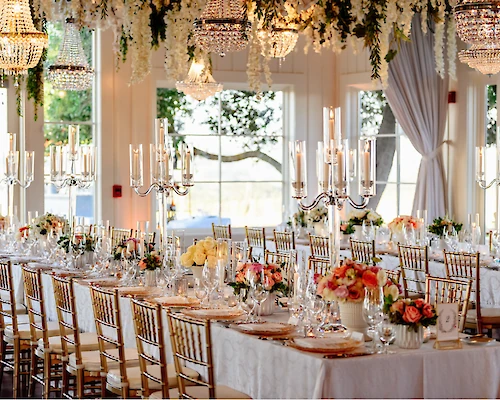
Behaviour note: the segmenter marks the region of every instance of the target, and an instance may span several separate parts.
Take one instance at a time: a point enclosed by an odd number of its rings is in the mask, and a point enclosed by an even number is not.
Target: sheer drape
[[[389,84],[385,92],[387,99],[398,121],[416,150],[422,155],[422,159],[419,170],[412,215],[416,215],[416,209],[427,209],[429,222],[436,217],[445,215],[446,199],[442,147],[445,130],[447,112],[448,76],[443,79],[436,73],[434,54],[434,37],[431,32],[423,35],[420,24],[420,15],[413,18],[411,34],[411,42],[403,43],[395,58],[389,63]],[[407,164],[402,159],[400,168],[413,168],[416,166]]]

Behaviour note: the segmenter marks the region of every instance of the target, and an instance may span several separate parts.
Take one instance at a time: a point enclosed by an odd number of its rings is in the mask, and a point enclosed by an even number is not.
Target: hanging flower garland
[[[399,43],[411,39],[411,22],[415,13],[421,13],[422,31],[427,32],[428,21],[432,21],[434,25],[435,45],[436,70],[442,77],[447,71],[453,79],[456,74],[456,42],[451,0],[244,0],[248,19],[252,24],[248,50],[247,73],[250,87],[259,92],[263,73],[267,84],[271,85],[271,73],[269,67],[269,57],[265,47],[270,45],[267,39],[259,40],[258,29],[270,29],[277,20],[294,27],[305,39],[305,52],[312,48],[314,52],[330,51],[339,52],[346,48],[348,44],[361,42],[368,48],[373,80],[381,80],[383,85],[387,84],[389,62],[396,56]],[[111,29],[114,35],[114,49],[118,62],[131,58],[132,70],[131,83],[138,83],[150,73],[152,51],[163,45],[165,52],[165,68],[167,79],[174,81],[181,80],[186,75],[190,60],[197,54],[205,58],[195,46],[193,38],[193,21],[201,15],[206,0],[33,0],[33,18],[52,20],[73,17],[81,27]],[[42,102],[40,92],[42,85],[41,74],[38,70],[28,87],[28,93],[38,105]],[[446,45],[446,58],[443,50]]]

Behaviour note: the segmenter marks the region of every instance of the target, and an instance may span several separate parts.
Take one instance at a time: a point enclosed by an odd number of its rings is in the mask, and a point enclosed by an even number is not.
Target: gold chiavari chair
[[[16,302],[13,283],[12,268],[11,262],[0,262],[0,381],[2,383],[4,367],[13,371],[13,398],[28,396],[26,389],[28,386],[28,380],[31,348],[29,338],[29,330],[28,335],[21,339],[19,332],[19,326],[26,326],[29,322],[29,315],[18,315],[18,309]]]
[[[103,393],[101,385],[100,368],[96,371],[89,371],[85,369],[82,360],[82,354],[87,351],[98,351],[99,347],[98,338],[96,333],[80,333],[76,311],[76,306],[73,283],[73,280],[60,277],[54,275],[52,278],[56,309],[58,317],[60,332],[60,337],[49,338],[49,343],[52,350],[60,353],[63,364],[62,375],[62,393],[64,397],[71,398],[82,398],[86,396],[94,398],[101,397]],[[70,381],[74,381],[74,384],[70,386]]]
[[[256,227],[250,228],[245,225],[245,230],[247,242],[249,247],[248,252],[250,260],[251,259],[257,256],[254,253],[254,249],[260,249],[262,252],[257,255],[261,258],[265,253],[266,249],[265,228],[254,228]]]
[[[291,253],[285,253],[271,252],[266,250],[264,257],[266,264],[273,264],[278,265],[281,269],[281,273],[284,279],[284,283],[289,287],[291,287],[293,263],[297,260],[293,257]]]
[[[398,269],[394,270],[385,270],[386,273],[388,278],[392,280],[394,283],[398,284],[400,283],[401,271]]]
[[[230,223],[229,225],[216,225],[212,222],[212,227],[213,235],[215,240],[220,239],[232,239],[231,227]]]
[[[371,265],[375,262],[373,260],[375,257],[375,240],[369,241],[362,241],[350,239],[350,243],[352,258],[356,260],[361,263],[368,264],[366,265]]]
[[[200,320],[191,318],[178,313],[176,314],[169,312],[168,319],[172,350],[174,357],[174,361],[178,382],[179,398],[206,399],[214,399],[218,398],[231,399],[235,399],[250,398],[246,395],[229,387],[215,384],[210,325],[210,320]],[[203,370],[200,377],[194,378],[185,373],[185,366],[186,362]]]
[[[276,251],[280,253],[286,253],[296,249],[295,236],[294,232],[281,232],[273,230],[274,241],[275,243]]]
[[[311,252],[311,256],[319,258],[329,259],[329,238],[327,237],[313,235],[309,234],[309,240]]]
[[[54,392],[60,395],[61,391],[60,385],[62,378],[62,365],[60,353],[51,348],[50,337],[56,337],[56,342],[61,342],[60,335],[60,331],[58,322],[48,322],[46,312],[41,273],[41,269],[33,269],[23,266],[22,271],[26,302],[30,322],[28,331],[31,344],[31,354],[30,373],[29,396],[33,397],[37,383],[43,386],[43,398],[50,398],[50,393]],[[21,328],[18,333],[23,337],[23,331]]]
[[[428,246],[412,246],[399,244],[398,249],[404,293],[405,297],[424,297],[425,293],[425,277],[429,274],[428,259]]]
[[[129,229],[111,228],[111,238],[112,246],[114,247],[121,243],[124,240],[133,237],[133,233],[134,231],[133,229]]]
[[[313,270],[313,273],[316,274],[324,275],[328,275],[332,269],[330,262],[331,261],[324,258],[318,258],[311,256],[309,256],[308,261],[308,270]]]
[[[446,278],[464,281],[468,281],[470,280],[475,281],[476,277],[476,270],[480,265],[480,253],[451,252],[444,249],[444,259],[446,274]],[[476,289],[475,285],[472,285],[471,290],[471,296],[470,301],[471,305],[475,305],[476,300],[475,296]]]
[[[458,303],[459,313],[459,317],[460,319],[458,323],[459,331],[463,333],[468,308],[471,289],[471,281],[466,282],[458,280],[444,278],[432,277],[426,277],[426,283],[425,302],[426,302],[436,307],[438,303]]]
[[[146,398],[158,396],[162,398],[178,398],[178,390],[169,390],[169,388],[177,388],[177,381],[174,364],[167,364],[166,358],[162,314],[162,306],[159,304],[153,305],[149,303],[133,299],[132,302],[132,311],[134,318],[134,325],[136,336],[137,347],[139,356],[139,367],[128,368],[129,385],[133,388],[142,389],[142,397]],[[199,379],[199,373],[189,368],[183,368],[183,372],[195,379]]]
[[[120,297],[117,289],[111,290],[91,286],[91,295],[99,347],[99,352],[85,352],[83,357],[83,365],[89,364],[97,359],[100,359],[103,392],[104,394],[104,387],[111,392],[124,398],[137,397],[138,391],[130,388],[127,372],[128,367],[135,367],[139,366],[139,360],[137,350],[125,348],[123,338],[123,332],[120,317]]]

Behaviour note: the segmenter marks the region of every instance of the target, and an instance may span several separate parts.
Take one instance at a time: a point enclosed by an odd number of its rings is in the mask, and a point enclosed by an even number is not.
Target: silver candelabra
[[[19,178],[19,152],[16,148],[16,134],[12,133],[8,133],[9,149],[5,158],[5,165],[6,169],[4,178],[0,182],[6,184],[7,184],[8,194],[8,226],[11,227],[13,223],[14,213],[14,187],[16,184],[25,189],[30,186],[34,179],[34,151],[24,151],[24,183]]]
[[[50,147],[50,161],[51,171],[50,176],[51,182],[59,192],[62,188],[68,188],[69,202],[68,217],[68,221],[70,225],[70,237],[72,237],[75,223],[74,221],[76,204],[75,197],[77,188],[89,188],[96,178],[96,147],[88,145],[80,145],[80,141],[79,126],[73,125],[68,126],[68,146],[59,145]]]
[[[340,119],[340,109],[325,108],[325,118],[324,141],[318,143],[317,158],[317,172],[319,193],[309,206],[301,202],[307,195],[306,146],[305,141],[296,141],[290,144],[291,149],[292,166],[291,170],[292,176],[291,180],[294,193],[292,197],[298,200],[299,207],[305,211],[310,211],[323,201],[328,211],[328,231],[330,244],[329,249],[331,266],[336,267],[340,265],[340,212],[347,201],[354,209],[361,209],[366,207],[370,198],[376,194],[376,165],[375,161],[376,147],[376,142],[374,138],[359,139],[358,160],[360,177],[359,182],[360,194],[362,198],[362,203],[356,203],[349,195],[349,184],[355,175],[356,155],[355,150],[351,150],[347,139],[341,140]]]
[[[156,192],[159,203],[159,221],[161,240],[161,250],[165,253],[168,243],[167,234],[168,212],[167,198],[173,192],[180,196],[186,196],[189,192],[189,188],[193,186],[193,179],[192,168],[193,156],[188,146],[183,143],[181,147],[181,180],[180,184],[174,181],[174,161],[175,153],[172,145],[169,141],[168,132],[168,119],[155,119],[155,143],[150,145],[150,176],[151,182],[146,191],[142,192],[139,190],[144,184],[143,159],[143,151],[142,144],[136,146],[130,145],[130,185],[139,197],[147,197],[152,191]]]

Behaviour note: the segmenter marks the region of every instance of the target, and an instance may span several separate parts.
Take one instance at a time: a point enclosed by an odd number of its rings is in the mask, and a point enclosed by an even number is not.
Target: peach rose
[[[432,318],[434,316],[434,312],[432,306],[429,304],[424,304],[422,312],[424,316],[424,317],[428,318]]]
[[[401,300],[398,301],[392,304],[390,311],[393,312],[397,312],[401,314],[405,313],[404,312],[404,302]]]
[[[356,287],[351,287],[348,289],[349,293],[349,299],[354,300],[358,300],[362,298],[362,290]]]
[[[236,282],[239,283],[243,283],[245,278],[244,274],[242,273],[238,273],[235,278]]]
[[[279,283],[280,282],[281,282],[283,278],[282,279],[282,275],[281,272],[275,272],[272,276],[272,277],[275,281]]]
[[[416,307],[412,306],[407,306],[403,315],[403,319],[405,322],[412,323],[418,323],[422,317],[421,313],[419,311]]]
[[[146,263],[142,260],[141,260],[138,265],[139,265],[140,269],[141,270],[145,270],[147,266]]]
[[[419,298],[415,300],[415,306],[418,308],[422,308],[424,305],[425,304],[424,300]]]
[[[377,275],[373,272],[368,270],[363,273],[362,278],[363,285],[369,288],[374,288],[378,286],[378,284]]]

